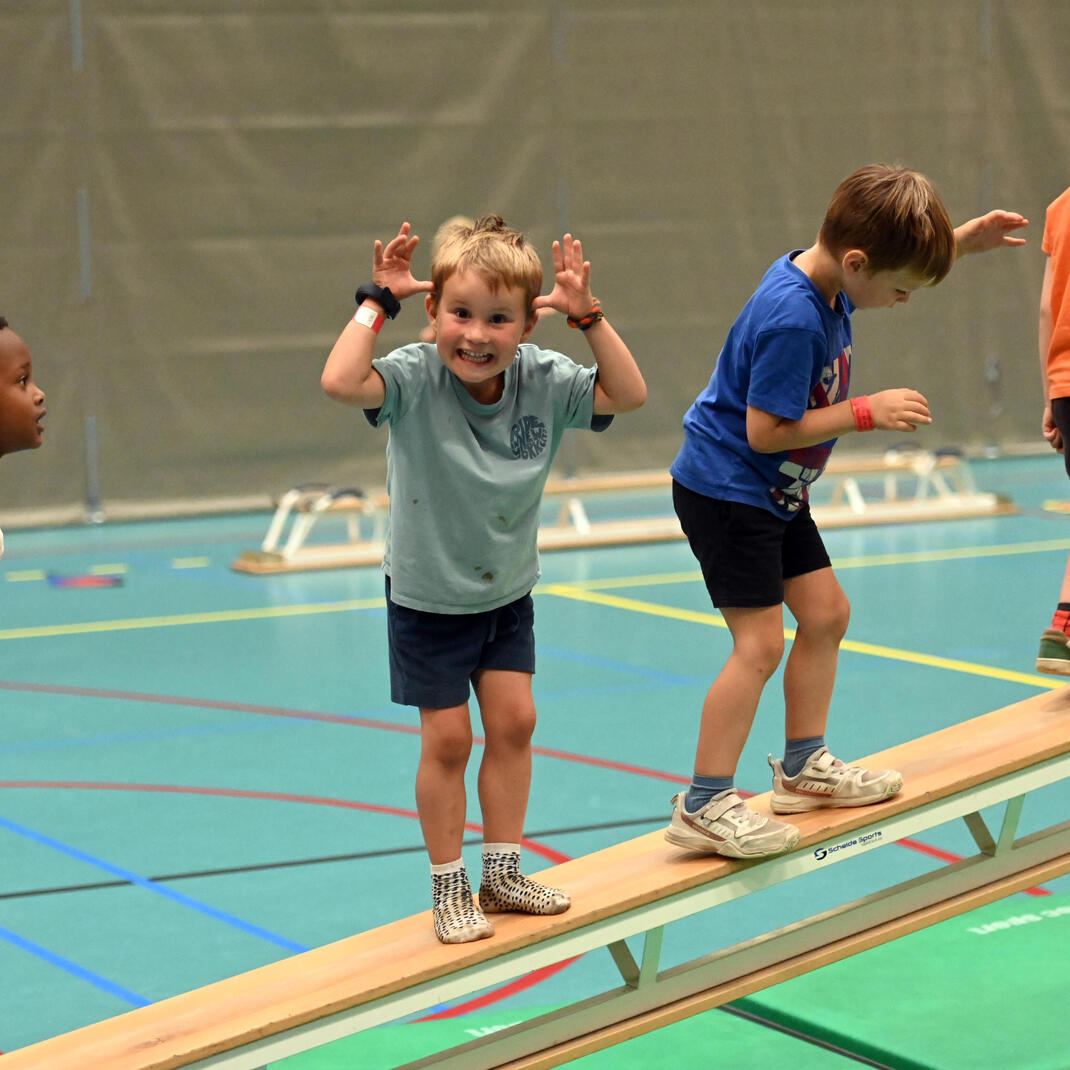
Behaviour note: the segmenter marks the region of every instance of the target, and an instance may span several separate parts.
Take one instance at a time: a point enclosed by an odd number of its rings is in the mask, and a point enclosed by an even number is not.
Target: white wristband
[[[381,311],[376,311],[369,306],[362,304],[357,310],[353,318],[354,322],[359,323],[369,328],[378,334],[385,320],[385,314]]]

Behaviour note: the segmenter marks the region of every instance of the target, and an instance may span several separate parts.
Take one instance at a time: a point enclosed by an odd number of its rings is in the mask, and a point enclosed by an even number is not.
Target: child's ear
[[[425,307],[429,320],[433,325],[437,317],[437,295],[433,293],[428,293],[425,299]]]
[[[857,249],[851,249],[846,252],[843,257],[841,262],[845,271],[856,273],[865,269],[868,265],[868,258],[864,251]]]
[[[524,342],[530,336],[536,325],[539,317],[537,312],[533,309],[529,309],[527,319],[522,334],[520,338],[520,342]]]

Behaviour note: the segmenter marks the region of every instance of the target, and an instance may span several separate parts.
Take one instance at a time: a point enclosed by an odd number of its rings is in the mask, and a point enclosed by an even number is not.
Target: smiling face
[[[29,351],[20,337],[7,327],[0,330],[0,455],[21,450],[37,448],[41,445],[43,429],[41,422],[46,412],[44,405],[45,395],[32,380],[32,362]]]
[[[501,398],[504,382],[504,370],[515,360],[518,346],[531,334],[535,321],[522,288],[500,285],[496,291],[478,272],[468,270],[454,273],[445,280],[440,293],[427,297],[427,308],[440,357],[445,365],[462,383],[475,400],[484,404],[494,403]]]

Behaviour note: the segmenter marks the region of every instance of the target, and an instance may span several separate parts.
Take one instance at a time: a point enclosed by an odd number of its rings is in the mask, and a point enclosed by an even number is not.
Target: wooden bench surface
[[[2,1056],[2,1070],[168,1070],[443,976],[715,880],[749,864],[693,854],[670,846],[659,830],[543,871],[543,879],[570,892],[574,904],[568,913],[551,918],[496,914],[494,938],[453,947],[437,943],[427,911]],[[818,811],[791,817],[803,833],[799,849],[932,802],[1070,751],[1070,687],[1041,694],[866,758],[871,768],[892,767],[903,771],[905,784],[899,796],[877,807]],[[750,801],[755,808],[768,812],[768,793]]]

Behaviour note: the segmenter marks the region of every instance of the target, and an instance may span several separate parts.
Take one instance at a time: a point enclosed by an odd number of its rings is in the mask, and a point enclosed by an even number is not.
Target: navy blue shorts
[[[719,608],[767,607],[783,604],[785,580],[831,566],[828,553],[806,504],[791,519],[785,520],[760,507],[708,497],[694,492],[673,480],[673,501],[681,526],[700,565],[713,605]]]
[[[497,609],[471,614],[441,614],[416,610],[395,604],[390,600],[390,580],[387,576],[386,588],[391,696],[392,702],[428,709],[441,709],[465,704],[470,696],[470,681],[477,670],[488,669],[535,673],[535,649],[533,625],[533,601],[530,594]]]

